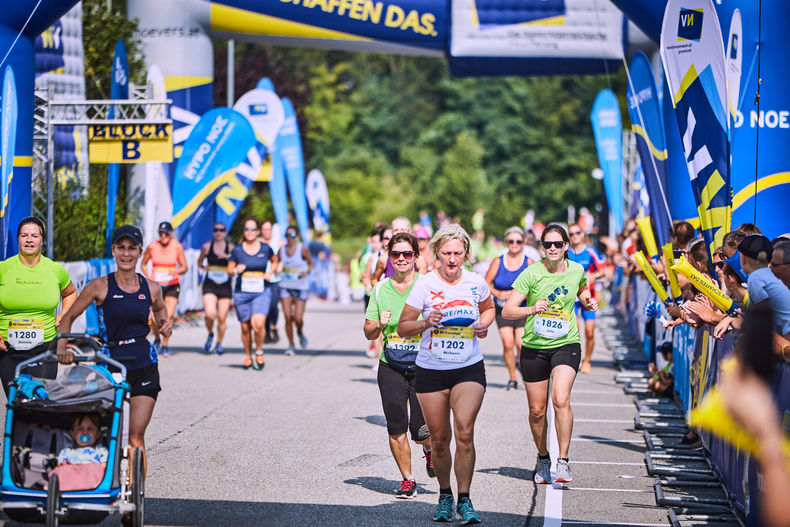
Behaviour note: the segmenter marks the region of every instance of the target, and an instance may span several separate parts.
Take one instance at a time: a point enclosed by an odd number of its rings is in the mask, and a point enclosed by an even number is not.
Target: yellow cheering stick
[[[718,287],[695,268],[683,256],[671,267],[675,272],[684,276],[703,294],[715,304],[719,308],[731,316],[735,315],[735,310],[740,307]]]
[[[676,272],[672,268],[675,262],[672,246],[671,242],[663,246],[662,247],[662,251],[666,261],[667,273],[673,298],[676,304],[680,303],[682,294],[679,286]]]
[[[635,220],[641,232],[644,244],[648,254],[652,259],[657,260],[658,258],[658,251],[651,223],[650,216],[645,216],[647,217]]]
[[[723,394],[718,387],[712,386],[696,407],[688,415],[688,426],[702,428],[720,437],[739,449],[744,450],[755,456],[759,454],[759,442],[751,433],[743,429],[732,417],[727,409]],[[781,448],[790,469],[790,439],[784,437]]]
[[[667,303],[668,301],[668,295],[665,288],[663,287],[654,271],[647,260],[643,252],[639,251],[634,254],[634,258],[662,302]]]

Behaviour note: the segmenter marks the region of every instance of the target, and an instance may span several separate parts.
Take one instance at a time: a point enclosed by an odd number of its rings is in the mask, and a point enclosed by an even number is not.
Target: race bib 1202
[[[474,331],[471,327],[452,326],[448,327],[433,328],[432,333],[431,358],[438,360],[452,362],[465,362],[472,354],[474,347]]]

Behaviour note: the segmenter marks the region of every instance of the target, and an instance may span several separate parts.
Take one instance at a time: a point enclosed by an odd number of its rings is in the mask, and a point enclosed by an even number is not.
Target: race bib
[[[283,268],[282,272],[282,276],[284,280],[291,281],[295,281],[299,280],[300,270],[295,268]]]
[[[549,309],[535,316],[533,328],[533,333],[541,337],[549,339],[557,339],[566,336],[569,332],[573,318],[571,314],[555,308],[549,308]]]
[[[387,336],[387,347],[395,351],[406,353],[416,353],[419,349],[421,338],[421,334],[413,337],[399,337],[396,331]]]
[[[153,270],[154,274],[154,281],[158,283],[164,283],[173,281],[176,275],[176,266],[154,266]]]
[[[264,273],[259,271],[247,271],[241,274],[241,291],[251,293],[262,293],[264,290]]]
[[[8,341],[15,350],[22,351],[30,350],[44,342],[44,327],[42,319],[10,319],[8,327]]]
[[[433,328],[432,334],[431,357],[436,360],[451,362],[465,362],[472,354],[474,347],[473,343],[474,333],[473,329],[469,327],[452,326],[448,327]]]
[[[207,278],[211,280],[217,284],[224,284],[229,280],[229,276],[225,267],[221,266],[209,266],[207,274]]]

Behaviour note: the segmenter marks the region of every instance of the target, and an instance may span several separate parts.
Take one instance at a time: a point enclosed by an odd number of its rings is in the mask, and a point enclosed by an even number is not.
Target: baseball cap
[[[163,231],[169,233],[173,232],[173,228],[170,222],[164,221],[160,223],[158,227],[158,231]]]
[[[748,276],[743,270],[741,266],[740,259],[740,253],[737,249],[736,252],[729,258],[722,260],[725,262],[736,272],[741,279],[746,283]]]
[[[773,246],[768,238],[759,234],[752,234],[743,239],[738,248],[740,253],[750,258],[766,262],[771,259],[773,251]]]
[[[134,243],[142,247],[143,243],[143,238],[140,229],[132,225],[123,225],[114,231],[112,239],[112,244],[115,244],[123,238],[129,238]]]
[[[415,236],[419,239],[430,239],[430,236],[431,237],[429,232],[426,228],[422,226],[418,226],[415,230]]]

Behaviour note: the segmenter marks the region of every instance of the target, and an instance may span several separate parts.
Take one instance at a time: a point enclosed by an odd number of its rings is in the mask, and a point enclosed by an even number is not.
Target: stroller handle
[[[16,366],[14,378],[18,378],[24,368],[36,362],[50,362],[58,360],[56,349],[58,341],[63,339],[72,340],[77,340],[82,344],[87,344],[89,348],[92,348],[93,353],[88,355],[74,356],[74,363],[87,362],[106,362],[119,369],[125,381],[127,374],[127,368],[120,362],[112,358],[108,355],[102,352],[102,346],[91,336],[85,333],[60,333],[51,341],[46,351],[20,363]]]

